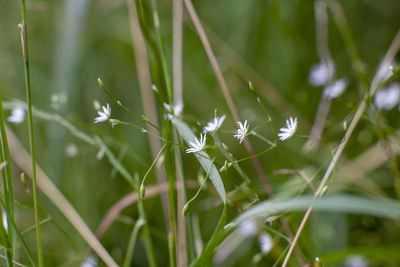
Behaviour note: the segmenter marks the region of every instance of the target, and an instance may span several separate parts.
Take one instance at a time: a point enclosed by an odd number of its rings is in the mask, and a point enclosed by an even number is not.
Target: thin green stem
[[[34,212],[36,228],[37,253],[38,255],[38,265],[41,267],[43,266],[43,256],[41,235],[40,228],[40,221],[39,212],[37,183],[36,170],[36,158],[34,142],[33,118],[32,113],[32,108],[31,85],[30,79],[29,58],[28,42],[27,38],[26,11],[25,0],[21,0],[21,7],[22,23],[19,24],[21,39],[22,51],[24,63],[25,80],[26,98],[27,105],[28,111],[28,123],[30,143],[31,162],[32,168],[32,180],[33,186],[32,186],[34,206]]]
[[[147,221],[146,212],[145,212],[143,199],[139,197],[137,201],[138,210],[140,218],[142,218],[144,221],[142,236],[144,240],[144,244],[146,249],[147,258],[149,262],[149,266],[152,267],[158,267],[153,246],[150,233],[150,229],[148,224]],[[138,173],[135,173],[135,177],[134,177],[137,189],[137,193],[139,194],[139,177]]]
[[[5,119],[3,107],[2,102],[2,96],[0,91],[0,125],[1,147],[1,151],[0,158],[2,162],[7,162],[2,170],[3,184],[3,192],[5,199],[5,203],[8,207],[11,214],[11,217],[7,216],[7,220],[9,225],[11,225],[10,219],[14,216],[14,194],[12,176],[10,163],[12,162],[10,157],[7,137],[6,132]],[[9,266],[12,266],[12,262],[15,251],[15,237],[14,230],[12,227],[8,227],[8,235],[11,245],[11,250],[7,250],[7,259]]]

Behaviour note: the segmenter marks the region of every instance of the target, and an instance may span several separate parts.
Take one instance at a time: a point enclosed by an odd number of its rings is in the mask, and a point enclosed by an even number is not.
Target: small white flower
[[[97,256],[91,255],[81,264],[81,267],[94,267],[98,265],[98,261],[96,257]]]
[[[8,221],[7,214],[3,209],[2,214],[3,224],[6,231],[8,230]]]
[[[72,158],[77,156],[78,154],[78,147],[73,143],[69,143],[66,147],[66,154],[67,156]]]
[[[25,116],[25,112],[23,107],[19,106],[18,106],[14,108],[13,108],[11,116],[10,115],[7,119],[7,121],[12,123],[19,124],[23,122]]]
[[[385,110],[389,110],[393,108],[399,101],[400,97],[400,85],[397,83],[392,83],[388,88],[384,89],[384,88],[376,92],[374,100],[374,102],[376,106],[379,110],[383,109]]]
[[[253,236],[257,234],[257,226],[256,222],[252,219],[251,219],[243,221],[239,224],[238,231],[244,236],[248,237]]]
[[[333,82],[333,83],[327,86],[324,90],[323,94],[326,98],[331,99],[339,97],[345,90],[347,88],[348,84],[348,83],[347,79],[343,78]]]
[[[167,114],[167,116],[168,120],[172,120],[175,117],[177,117],[181,115],[183,109],[183,105],[184,106],[182,102],[178,102],[172,109],[171,105],[170,105],[166,103],[162,104],[164,105],[164,107],[169,114]]]
[[[348,257],[347,257],[344,264],[345,267],[366,267],[368,266],[368,262],[363,256],[357,255],[353,255]]]
[[[102,106],[103,111],[98,111],[98,113],[99,117],[95,118],[94,123],[97,123],[106,121],[110,119],[111,115],[111,109],[109,103],[108,105],[108,102],[106,106]]]
[[[296,132],[297,126],[297,118],[293,119],[291,116],[288,121],[287,119],[286,122],[286,128],[280,128],[281,133],[278,134],[280,140],[283,141],[291,137]]]
[[[247,122],[247,120],[246,119],[243,125],[241,122],[237,122],[239,126],[239,129],[236,130],[236,134],[234,134],[234,138],[235,137],[240,140],[238,141],[241,143],[242,143],[247,134],[247,133],[249,126]]]
[[[221,126],[226,117],[224,114],[223,116],[219,117],[215,117],[213,121],[208,122],[207,126],[204,127],[203,132],[205,133],[209,133],[216,132]]]
[[[308,79],[311,85],[316,86],[321,86],[326,84],[333,76],[335,71],[335,67],[333,62],[332,61],[328,61],[325,63],[322,62],[320,63],[312,66]]]
[[[273,241],[270,235],[266,233],[262,233],[264,234],[260,235],[259,239],[258,239],[261,251],[262,251],[262,253],[266,254],[272,249],[273,245]]]
[[[187,149],[186,152],[187,153],[193,153],[202,151],[204,149],[206,142],[206,134],[200,134],[200,142],[196,137],[195,139],[195,143],[189,141],[191,148]]]

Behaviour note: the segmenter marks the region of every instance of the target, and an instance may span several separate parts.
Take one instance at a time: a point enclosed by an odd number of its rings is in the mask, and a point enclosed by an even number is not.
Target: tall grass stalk
[[[0,125],[1,147],[1,153],[0,157],[2,162],[5,162],[5,166],[2,170],[3,192],[4,197],[5,201],[5,205],[7,205],[9,213],[7,219],[8,225],[12,225],[11,218],[15,218],[14,205],[14,193],[12,177],[11,168],[11,160],[9,152],[8,142],[7,138],[5,120],[4,112],[2,102],[2,94],[0,90]],[[11,248],[6,250],[8,265],[12,267],[12,261],[14,257],[15,249],[15,237],[13,227],[8,227],[8,237],[10,241]]]
[[[33,124],[32,108],[31,85],[30,77],[29,60],[29,50],[27,34],[27,21],[25,0],[21,0],[20,3],[22,21],[19,25],[21,37],[21,42],[24,64],[25,80],[26,98],[28,113],[28,118],[29,138],[31,158],[32,174],[32,187],[34,207],[34,211],[36,230],[37,251],[38,259],[38,265],[41,267],[43,266],[43,256],[41,234],[40,228],[39,205],[37,185],[36,168],[36,161],[35,144]]]

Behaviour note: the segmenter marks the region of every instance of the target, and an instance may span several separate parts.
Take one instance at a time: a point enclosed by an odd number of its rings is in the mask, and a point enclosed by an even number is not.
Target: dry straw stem
[[[206,34],[203,28],[199,18],[190,0],[184,0],[184,2],[202,43],[204,47],[206,53],[210,61],[212,67],[215,73],[224,97],[228,104],[231,113],[235,121],[240,121],[240,118],[232,99],[229,92],[228,88],[221,71]],[[260,163],[257,157],[253,157],[251,159],[254,166],[260,179],[264,185],[265,188],[270,199],[274,199],[274,194]],[[282,216],[280,219],[282,227],[288,236],[292,241],[293,235],[287,222],[286,218]],[[249,154],[252,156],[254,155],[254,151],[248,139],[246,137],[244,140],[245,147]],[[295,253],[300,264],[303,266],[304,262],[299,252],[295,250]]]
[[[318,188],[318,189],[314,195],[314,199],[320,196],[320,195],[335,167],[337,162],[341,155],[355,128],[360,120],[362,115],[367,107],[368,99],[374,95],[378,88],[378,87],[384,76],[384,74],[389,67],[395,56],[400,48],[400,29],[396,35],[392,43],[382,61],[379,68],[372,81],[370,87],[369,92],[366,93],[364,98],[358,108],[345,134],[333,157],[325,174]],[[306,223],[313,208],[311,205],[307,210],[303,218],[283,263],[282,267],[285,267],[288,263],[291,254]]]
[[[145,116],[158,127],[158,122],[156,106],[153,95],[151,75],[146,46],[142,32],[140,28],[136,7],[135,0],[127,0],[130,15],[129,18],[131,35],[131,39],[134,51],[136,63],[136,68],[138,73],[139,85],[141,93],[144,111]],[[155,159],[158,153],[161,149],[161,145],[160,140],[156,137],[158,135],[153,128],[148,126],[148,131],[152,133],[148,135],[149,139],[150,147],[153,159]],[[168,197],[166,193],[161,194],[165,222],[169,230],[170,228],[170,219]],[[161,184],[166,182],[165,170],[161,167],[156,167],[156,173],[157,181]]]
[[[173,0],[173,81],[174,101],[175,105],[182,104],[183,102],[182,73],[182,45],[183,47],[182,39],[183,33],[182,29],[183,13],[183,5],[182,0]],[[188,260],[187,251],[186,220],[182,213],[178,211],[177,216],[177,246],[176,250],[177,256],[177,267],[186,267]],[[176,166],[176,175],[178,183],[177,190],[177,210],[182,211],[185,204],[185,187],[183,175],[183,171],[179,163],[178,155],[178,151],[175,156]]]
[[[316,44],[318,53],[321,63],[328,64],[333,61],[331,55],[328,44],[328,23],[327,6],[325,1],[319,0],[314,2],[314,9],[316,24],[315,22]],[[308,143],[310,149],[316,149],[319,145],[322,135],[325,123],[330,110],[331,99],[327,98],[322,93],[317,112],[315,118],[315,120],[310,133],[310,137]],[[331,81],[327,81],[330,83]]]
[[[118,265],[104,248],[96,237],[91,231],[79,214],[47,176],[43,171],[38,164],[36,164],[37,174],[37,184],[39,188],[53,203],[64,215],[81,235],[82,237],[88,244],[107,265],[113,267]],[[30,173],[32,169],[30,162],[30,156],[12,131],[7,128],[7,135],[9,142],[10,152],[11,156],[18,166],[26,173]]]

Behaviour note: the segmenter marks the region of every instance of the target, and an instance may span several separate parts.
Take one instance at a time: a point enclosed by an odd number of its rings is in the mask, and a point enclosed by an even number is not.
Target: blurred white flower
[[[177,117],[181,115],[183,109],[183,105],[184,106],[182,102],[178,102],[172,109],[171,105],[170,105],[166,103],[162,104],[164,105],[164,107],[169,114],[167,114],[167,116],[168,120],[172,120],[175,117]]]
[[[81,264],[81,267],[94,267],[98,265],[97,262],[97,258],[95,256],[91,255]]]
[[[348,80],[344,78],[343,78],[333,82],[333,83],[327,86],[324,90],[323,94],[326,98],[331,99],[339,97],[345,90],[347,88],[348,84]]]
[[[357,255],[353,255],[346,258],[344,265],[346,267],[367,267],[368,265],[368,261],[362,256]]]
[[[385,110],[389,110],[393,108],[399,102],[400,96],[400,85],[397,83],[393,83],[387,88],[383,88],[376,92],[374,100],[374,102],[376,106],[379,110],[383,109]]]
[[[94,123],[97,123],[107,121],[109,118],[110,120],[111,113],[111,109],[109,103],[108,105],[108,102],[106,106],[102,106],[103,111],[98,111],[98,113],[99,117],[96,117],[94,121]]]
[[[6,231],[8,231],[8,221],[7,214],[3,209],[2,214],[3,224]]]
[[[73,157],[77,156],[78,152],[78,147],[73,143],[69,143],[66,147],[66,154],[67,156],[72,158]]]
[[[239,140],[240,143],[242,143],[247,134],[247,133],[249,126],[247,122],[247,120],[246,119],[243,125],[241,122],[237,122],[239,126],[239,129],[236,130],[234,136],[235,137]]]
[[[191,144],[191,148],[187,149],[186,152],[187,153],[193,153],[202,151],[204,149],[206,142],[206,134],[200,134],[200,142],[196,137],[195,139],[195,143],[189,141],[190,146]]]
[[[248,220],[246,220],[240,223],[238,227],[238,231],[244,236],[248,237],[253,236],[257,234],[257,225],[255,221],[250,219]]]
[[[7,121],[12,123],[19,124],[23,122],[25,116],[25,112],[24,108],[20,106],[16,106],[16,107],[12,109],[11,114],[7,119]]]
[[[204,127],[203,132],[205,133],[209,133],[216,132],[221,126],[226,117],[224,114],[223,116],[219,117],[215,117],[213,121],[208,122],[207,126]]]
[[[329,81],[333,76],[335,71],[335,67],[333,62],[332,61],[328,61],[325,63],[322,62],[320,63],[312,66],[308,79],[311,85],[316,86],[320,86],[324,85],[329,82]]]
[[[286,119],[286,128],[280,128],[281,133],[278,133],[279,138],[282,142],[283,141],[293,136],[296,131],[297,127],[297,116],[294,120],[291,116],[287,121]]]
[[[266,233],[262,233],[264,234],[260,235],[258,240],[259,242],[260,248],[262,252],[262,253],[266,254],[272,249],[273,245],[273,241],[270,235]]]

